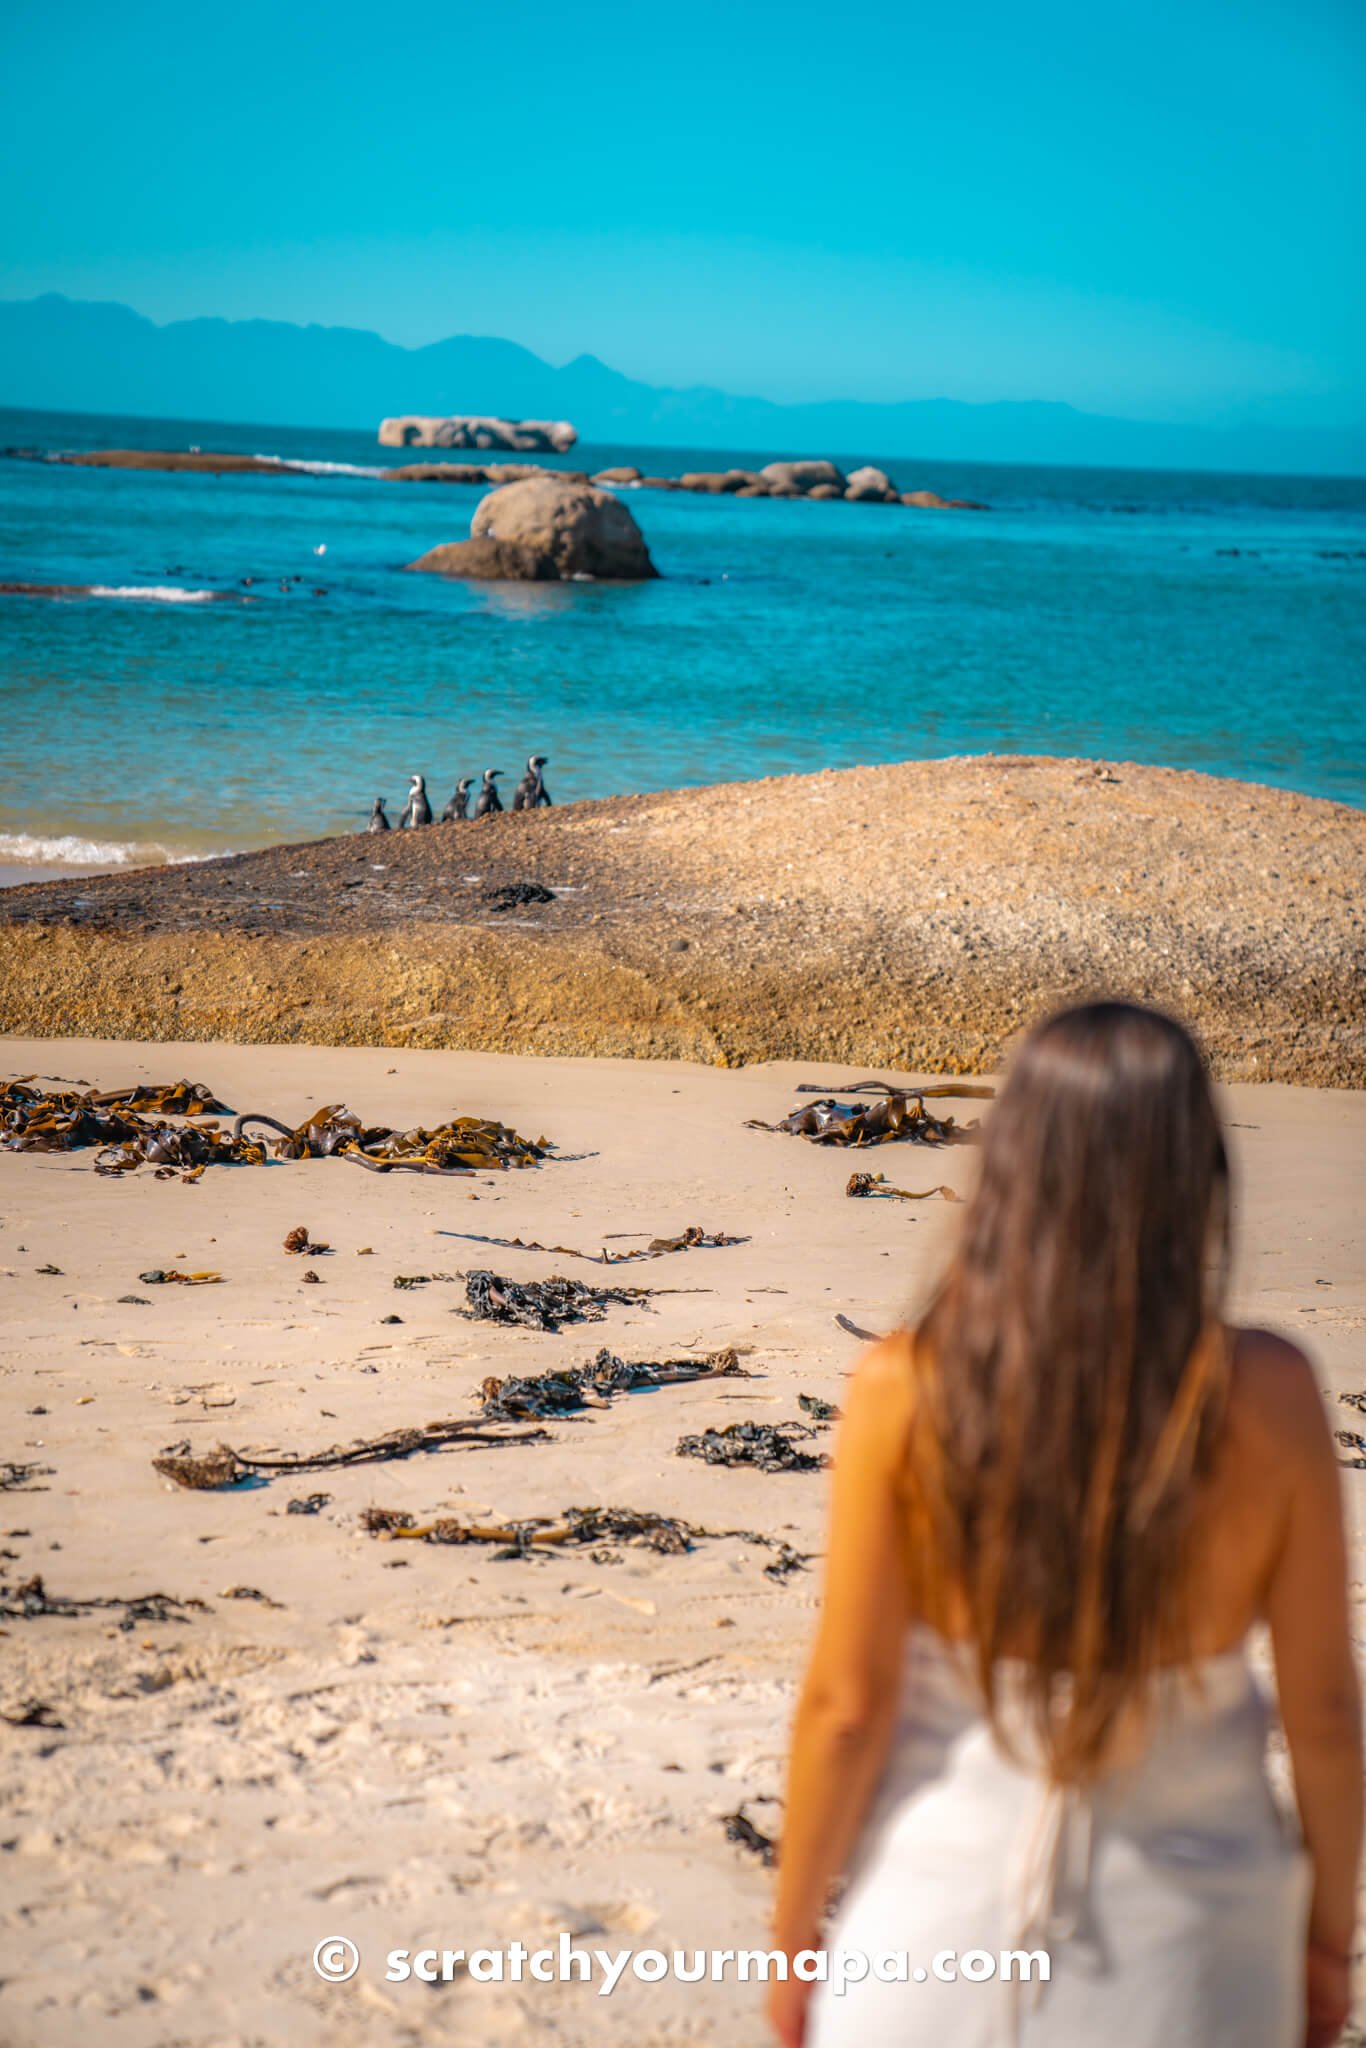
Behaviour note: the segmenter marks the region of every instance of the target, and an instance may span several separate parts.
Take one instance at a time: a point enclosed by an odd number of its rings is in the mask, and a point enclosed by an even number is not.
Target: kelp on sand
[[[950,1203],[959,1203],[962,1198],[948,1185],[942,1183],[922,1191],[907,1190],[891,1185],[882,1173],[856,1172],[851,1174],[845,1190],[846,1198],[895,1198],[914,1201],[929,1199],[937,1194]]]
[[[548,1140],[530,1141],[497,1120],[470,1116],[456,1117],[434,1127],[416,1126],[407,1130],[367,1125],[343,1104],[328,1104],[294,1128],[264,1113],[247,1112],[237,1116],[229,1132],[211,1119],[214,1114],[231,1114],[203,1084],[182,1081],[106,1092],[52,1087],[29,1076],[0,1084],[0,1146],[10,1150],[55,1152],[98,1146],[95,1171],[116,1176],[150,1163],[161,1178],[180,1173],[193,1179],[212,1164],[262,1165],[270,1155],[287,1160],[341,1157],[379,1173],[400,1170],[452,1175],[533,1165],[548,1156]],[[141,1111],[188,1118],[184,1126],[151,1120]],[[257,1126],[278,1134],[272,1139],[248,1134]]]
[[[648,1510],[598,1506],[564,1508],[555,1519],[541,1516],[497,1522],[462,1522],[446,1516],[423,1523],[408,1511],[371,1507],[362,1512],[360,1526],[366,1533],[388,1539],[405,1539],[440,1545],[494,1545],[501,1559],[517,1560],[567,1548],[585,1548],[598,1561],[608,1561],[613,1544],[643,1547],[664,1555],[688,1554],[699,1541],[735,1540],[776,1552],[774,1561],[764,1567],[765,1575],[779,1581],[795,1570],[804,1569],[808,1559],[781,1539],[746,1530],[714,1530]]]
[[[501,1249],[523,1250],[557,1256],[567,1256],[606,1266],[654,1258],[690,1249],[707,1249],[733,1246],[748,1242],[748,1239],[708,1230],[699,1225],[690,1225],[673,1237],[655,1237],[644,1247],[619,1251],[609,1250],[605,1245],[596,1253],[560,1245],[547,1245],[518,1238],[502,1238],[471,1233],[452,1233],[468,1240]]]
[[[484,1268],[466,1274],[467,1313],[475,1320],[484,1320],[555,1332],[565,1323],[603,1321],[607,1306],[637,1303],[646,1299],[656,1290],[627,1287],[595,1287],[557,1274],[539,1282],[515,1282]]]
[[[122,1608],[123,1616],[116,1626],[125,1633],[148,1623],[189,1622],[192,1612],[210,1612],[207,1602],[190,1596],[183,1599],[158,1592],[129,1597],[111,1596],[75,1597],[48,1595],[42,1576],[36,1575],[0,1595],[0,1617],[9,1620],[28,1620],[46,1617],[72,1618],[90,1612]]]
[[[960,1126],[952,1116],[939,1118],[925,1107],[926,1099],[949,1097],[990,1098],[996,1093],[991,1087],[956,1083],[915,1088],[899,1088],[870,1080],[844,1084],[838,1094],[874,1094],[880,1099],[866,1104],[849,1104],[821,1091],[819,1100],[796,1107],[775,1124],[749,1118],[745,1127],[802,1136],[817,1144],[858,1147],[900,1140],[935,1146],[973,1142],[977,1125]],[[818,1093],[813,1084],[800,1084],[797,1094]]]
[[[392,1431],[372,1439],[365,1439],[315,1452],[280,1456],[257,1456],[221,1443],[206,1454],[192,1455],[187,1448],[176,1447],[151,1460],[161,1475],[190,1490],[213,1490],[235,1486],[249,1478],[336,1468],[405,1457],[414,1453],[464,1444],[495,1445],[542,1441],[548,1433],[538,1428],[511,1430],[498,1427],[482,1418],[441,1421]]]
[[[694,1457],[718,1466],[749,1465],[767,1472],[807,1472],[822,1469],[830,1462],[827,1456],[802,1449],[802,1440],[815,1437],[816,1431],[802,1423],[767,1424],[746,1420],[682,1437],[676,1447],[676,1455]]]
[[[722,1377],[750,1377],[731,1348],[697,1359],[627,1362],[603,1347],[588,1364],[527,1377],[485,1378],[481,1388],[483,1417],[492,1420],[551,1418],[580,1411],[589,1406],[605,1406],[619,1394]]]

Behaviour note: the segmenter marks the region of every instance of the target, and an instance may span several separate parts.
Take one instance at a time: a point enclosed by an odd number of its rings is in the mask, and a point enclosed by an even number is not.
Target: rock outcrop
[[[738,494],[743,491],[750,495],[767,495],[767,486],[755,472],[734,468],[723,472],[686,472],[678,479],[681,489],[704,494]]]
[[[577,431],[571,423],[531,420],[513,421],[490,416],[408,416],[389,417],[381,422],[377,438],[382,446],[424,446],[450,448],[501,449],[518,452],[567,452],[577,442]]]
[[[867,465],[850,473],[847,478],[844,496],[851,501],[890,503],[899,502],[900,495],[885,472],[875,466]]]
[[[821,458],[791,461],[776,461],[765,465],[759,474],[765,481],[783,491],[811,495],[816,488],[834,486],[838,495],[842,495],[845,487],[844,475],[833,462]]]
[[[605,468],[590,479],[596,485],[613,486],[623,486],[643,482],[642,472],[636,467],[628,465]]]
[[[584,802],[489,820],[474,857],[458,828],[390,833],[381,876],[357,806],[354,834],[230,857],[0,890],[0,1009],[10,1033],[136,1039],[485,1048],[500,1052],[720,1061],[838,1061],[840,1074],[992,1071],[1031,1016],[1103,993],[1161,1005],[1195,1028],[1221,1078],[1366,1087],[1366,929],[1360,915],[1366,812],[1276,789],[1144,765],[995,757],[920,762]],[[559,893],[511,931],[492,905],[494,891],[533,881]],[[787,1173],[755,1144],[755,1173]]]
[[[947,499],[929,490],[920,490],[900,494],[900,502],[904,505],[921,509],[959,509],[988,510],[989,506],[979,501]]]
[[[494,490],[482,500],[473,515],[470,540],[438,546],[408,566],[414,569],[487,580],[545,581],[587,578],[602,580],[644,580],[657,575],[643,537],[628,508],[610,492],[547,473]]]

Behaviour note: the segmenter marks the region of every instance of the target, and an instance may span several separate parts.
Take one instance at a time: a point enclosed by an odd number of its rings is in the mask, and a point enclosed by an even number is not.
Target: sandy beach
[[[0,1068],[108,1087],[185,1077],[291,1124],[331,1102],[397,1127],[478,1111],[554,1147],[540,1166],[461,1179],[363,1173],[336,1159],[208,1168],[199,1180],[97,1177],[90,1152],[0,1155],[5,1457],[30,1469],[4,1497],[0,1605],[38,1575],[52,1599],[205,1603],[3,1618],[0,1696],[6,1898],[0,1917],[0,2037],[13,2048],[239,2048],[390,2043],[760,2047],[757,1991],[733,1983],[618,1986],[385,1983],[388,1950],[574,1939],[604,1948],[762,1946],[768,1873],[725,1833],[729,1813],[776,1835],[784,1730],[818,1589],[824,1474],[719,1468],[676,1452],[681,1437],[741,1420],[811,1425],[810,1451],[829,1447],[797,1396],[835,1401],[860,1348],[834,1318],[883,1330],[924,1294],[955,1228],[951,1201],[846,1200],[851,1163],[910,1189],[971,1187],[974,1149],[889,1145],[858,1156],[745,1126],[785,1115],[800,1084],[862,1079],[864,1067],[501,1056],[482,1052],[7,1039]],[[1336,1396],[1360,1386],[1366,1274],[1360,1239],[1366,1092],[1235,1084],[1222,1091],[1239,1177],[1237,1311],[1308,1346],[1338,1429],[1366,1427]],[[628,1361],[698,1358],[733,1345],[746,1373],[633,1393],[549,1423],[542,1441],[464,1445],[210,1491],[187,1491],[152,1468],[168,1450],[303,1453],[478,1411],[481,1380],[585,1363],[603,1346]],[[525,1556],[365,1534],[364,1510],[513,1521],[593,1505],[662,1513],[712,1532],[676,1556],[616,1541]],[[550,1275],[667,1290],[553,1334],[466,1320],[462,1274],[483,1266],[521,1282]],[[515,1238],[592,1253],[677,1234],[693,1223],[742,1241],[618,1266],[480,1241]],[[309,1957],[330,1934],[354,1939],[363,1961],[349,1984],[322,1984]],[[1349,1469],[1360,1620],[1366,1625],[1366,1471]],[[217,1285],[146,1284],[142,1273],[216,1270]],[[330,1252],[292,1257],[282,1241],[299,1224]],[[811,1562],[774,1578],[782,1543]],[[989,1102],[934,1103],[969,1123]]]

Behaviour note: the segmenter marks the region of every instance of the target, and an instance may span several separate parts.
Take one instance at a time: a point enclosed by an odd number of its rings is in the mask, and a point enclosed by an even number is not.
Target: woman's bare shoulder
[[[895,1437],[910,1421],[913,1397],[913,1333],[898,1329],[873,1344],[861,1355],[848,1382],[844,1400],[846,1419]]]
[[[1318,1451],[1328,1433],[1315,1368],[1306,1352],[1286,1337],[1262,1327],[1233,1328],[1231,1401],[1235,1420],[1273,1438],[1282,1455]]]

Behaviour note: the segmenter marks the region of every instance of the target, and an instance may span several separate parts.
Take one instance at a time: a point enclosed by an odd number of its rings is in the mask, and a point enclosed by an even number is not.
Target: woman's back
[[[1187,1617],[1184,1638],[1167,1645],[1159,1661],[1168,1666],[1213,1657],[1238,1646],[1265,1612],[1267,1595],[1291,1510],[1296,1466],[1294,1450],[1314,1438],[1319,1402],[1305,1354],[1269,1331],[1229,1330],[1227,1384],[1208,1469],[1198,1494],[1183,1567],[1184,1591],[1176,1607]],[[952,1564],[933,1555],[933,1533],[917,1503],[907,1501],[905,1529],[907,1579],[916,1587],[916,1614],[953,1641],[970,1635],[970,1607],[964,1587],[953,1582]],[[914,1380],[914,1335],[899,1332],[887,1341],[885,1361],[875,1375],[883,1428],[905,1439],[910,1435]],[[1011,1654],[1028,1655],[1031,1647],[1024,1632],[1002,1646]]]
[[[946,1273],[916,1329],[878,1344],[853,1375],[837,1448],[822,1617],[795,1723],[774,1933],[789,1958],[819,1947],[829,1883],[842,1871],[850,1884],[829,1942],[869,1958],[852,1989],[816,1995],[812,2048],[965,2048],[1022,2038],[1056,2047],[1322,2048],[1343,2021],[1361,1822],[1360,1714],[1347,1618],[1347,1568],[1335,1453],[1309,1361],[1269,1332],[1229,1330],[1223,1312],[1229,1207],[1227,1161],[1208,1082],[1192,1040],[1172,1021],[1124,1004],[1096,1004],[1049,1020],[1022,1045],[983,1134],[981,1175]],[[1287,1834],[1264,1777],[1267,1708],[1245,1660],[1248,1630],[1268,1623],[1305,1848]],[[988,1960],[1018,1948],[1047,1950],[1052,1979],[1026,1996],[941,1979],[934,1955],[976,1949]],[[791,1980],[770,2001],[784,2048],[803,2048],[810,1992]],[[873,1954],[903,1954],[912,1977],[881,1982]]]

